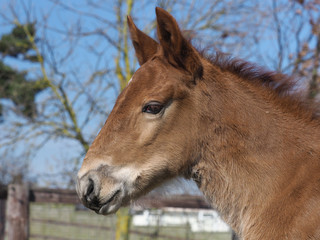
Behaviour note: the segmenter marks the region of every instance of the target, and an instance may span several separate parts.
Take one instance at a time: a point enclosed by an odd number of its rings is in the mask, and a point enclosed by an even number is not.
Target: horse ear
[[[156,53],[159,44],[153,39],[138,29],[130,16],[127,16],[127,21],[131,37],[132,42],[135,49],[136,55],[138,59],[140,65],[144,64],[147,61]]]
[[[177,67],[181,67],[187,71],[195,77],[202,77],[203,69],[198,52],[194,49],[187,39],[184,38],[174,17],[164,10],[158,7],[156,8],[157,22],[157,31],[159,40],[165,56],[170,63]]]

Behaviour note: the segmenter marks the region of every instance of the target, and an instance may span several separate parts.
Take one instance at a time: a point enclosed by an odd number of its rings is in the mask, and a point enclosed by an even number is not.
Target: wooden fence
[[[52,224],[57,226],[66,224],[67,223],[56,221],[51,219],[47,220],[40,219],[34,216],[30,217],[29,208],[31,203],[54,203],[73,204],[81,206],[79,199],[75,191],[69,190],[37,188],[30,188],[26,185],[11,185],[7,186],[0,186],[0,240],[25,240],[30,238],[41,238],[44,236],[39,236],[34,233],[30,235],[29,230],[30,220],[33,221],[33,224],[38,222]],[[200,196],[184,195],[180,195],[169,198],[156,196],[157,197],[145,197],[140,200],[140,204],[146,208],[156,208],[171,207],[205,209],[211,209],[210,205]],[[107,231],[110,231],[109,227],[105,226],[96,227],[96,226],[86,223],[86,225],[77,223],[68,223],[68,226],[81,228],[85,227]],[[151,233],[141,232],[132,229],[129,233],[142,235],[146,236]],[[182,238],[165,236],[167,234],[163,234],[163,236],[157,236],[160,237],[176,240],[182,240]],[[62,238],[50,237],[45,239],[64,239]]]

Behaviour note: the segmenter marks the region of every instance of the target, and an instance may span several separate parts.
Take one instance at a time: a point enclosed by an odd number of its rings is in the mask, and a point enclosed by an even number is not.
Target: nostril
[[[89,179],[89,182],[86,194],[85,195],[86,198],[88,202],[89,201],[91,200],[90,197],[94,191],[94,183],[92,179]]]

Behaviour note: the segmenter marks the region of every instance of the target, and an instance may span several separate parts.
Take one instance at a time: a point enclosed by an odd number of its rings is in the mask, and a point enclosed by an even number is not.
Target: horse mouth
[[[100,203],[101,207],[98,209],[94,211],[99,214],[106,215],[114,213],[121,207],[123,197],[121,193],[122,193],[121,189],[119,189],[115,191],[107,201],[101,204]]]

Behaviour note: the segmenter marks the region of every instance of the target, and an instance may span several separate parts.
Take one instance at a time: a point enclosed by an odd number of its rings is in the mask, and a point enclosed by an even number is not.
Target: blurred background
[[[27,199],[27,234],[30,239],[214,239],[232,239],[230,228],[222,222],[215,211],[210,208],[192,183],[184,182],[180,190],[171,189],[167,198],[155,193],[142,200],[143,204],[120,211],[117,216],[102,217],[86,210],[79,203],[74,191],[75,175],[89,146],[106,120],[118,95],[139,66],[135,58],[126,23],[126,16],[131,15],[139,28],[156,39],[155,7],[159,6],[172,13],[187,37],[192,39],[194,45],[211,53],[221,51],[257,64],[271,70],[279,71],[295,76],[299,80],[297,88],[309,97],[319,100],[320,77],[320,0],[271,0],[263,1],[241,0],[165,0],[161,1],[133,0],[41,0],[7,0],[0,2],[0,193],[0,239],[9,232],[6,219],[6,200],[10,197],[8,184],[23,186],[21,196]]]

